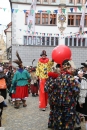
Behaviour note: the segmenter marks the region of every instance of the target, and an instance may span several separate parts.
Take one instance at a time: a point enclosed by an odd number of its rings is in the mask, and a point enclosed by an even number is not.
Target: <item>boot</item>
[[[26,104],[26,100],[22,100],[23,104],[23,108],[24,107],[28,106]]]
[[[20,101],[18,99],[17,101],[16,99],[14,108],[19,109],[20,105]]]
[[[12,105],[15,106],[16,104],[15,100],[14,102],[13,100]]]

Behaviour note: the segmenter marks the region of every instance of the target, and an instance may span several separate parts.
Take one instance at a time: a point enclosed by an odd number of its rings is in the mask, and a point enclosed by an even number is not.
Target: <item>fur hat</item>
[[[0,102],[1,104],[4,100],[4,97],[0,95]]]
[[[66,69],[72,67],[74,69],[76,69],[76,67],[73,61],[71,60],[64,60],[62,64],[63,69]]]
[[[81,65],[84,65],[82,66],[87,67],[87,61],[86,59],[85,63],[81,63]]]
[[[36,70],[36,69],[37,68],[33,67],[28,71],[33,72],[37,71]]]
[[[45,55],[46,56],[47,56],[46,52],[47,51],[43,50],[40,55],[41,56]]]
[[[18,59],[14,60],[13,62],[17,64],[19,67],[22,66],[22,61],[17,51],[16,50],[16,55]]]

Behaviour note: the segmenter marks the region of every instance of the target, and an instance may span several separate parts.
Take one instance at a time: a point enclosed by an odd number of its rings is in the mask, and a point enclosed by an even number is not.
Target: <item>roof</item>
[[[7,31],[10,26],[12,26],[12,22],[10,22],[7,26],[7,27],[4,31],[5,35]]]
[[[10,27],[8,26],[12,26],[12,22],[10,22],[7,26]]]

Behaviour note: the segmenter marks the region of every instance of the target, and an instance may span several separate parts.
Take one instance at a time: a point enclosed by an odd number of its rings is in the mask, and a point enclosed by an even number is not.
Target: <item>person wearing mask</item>
[[[0,95],[4,97],[5,100],[7,97],[7,78],[2,67],[0,67]],[[7,107],[7,105],[5,101],[3,101],[3,106],[6,107]]]
[[[16,54],[16,55],[18,59],[13,61],[13,62],[17,64],[19,68],[15,73],[13,77],[12,82],[13,88],[16,88],[13,90],[15,90],[13,94],[12,93],[12,98],[15,98],[16,102],[15,100],[15,108],[19,109],[20,105],[20,101],[24,102],[23,103],[23,107],[26,107],[27,106],[26,101],[27,96],[28,98],[28,80],[30,79],[30,75],[27,70],[24,69],[22,63],[22,61],[17,51]]]
[[[48,128],[53,128],[54,126],[53,127],[54,121],[54,117],[53,119],[54,115],[55,109],[54,109],[56,105],[55,102],[56,104],[56,99],[57,95],[55,95],[55,90],[56,92],[57,86],[53,83],[55,83],[56,79],[61,73],[60,64],[58,64],[54,62],[54,64],[51,72],[48,73],[48,78],[45,84],[45,88],[44,89],[46,93],[47,91],[48,95],[48,99],[50,107],[49,117],[48,124]],[[50,82],[53,84],[52,86],[50,83]]]
[[[78,82],[74,79],[73,72],[74,66],[71,61],[67,60],[64,60],[62,64],[62,66],[61,71],[62,69],[61,73],[62,72],[58,77],[58,74],[57,74],[53,76],[57,76],[55,78],[51,75],[48,79],[45,85],[48,89],[49,101],[52,106],[51,112],[49,117],[48,128],[53,128],[55,130],[74,130],[75,126],[75,123],[80,123],[80,119],[78,113],[76,111],[76,106],[77,100],[79,93]]]

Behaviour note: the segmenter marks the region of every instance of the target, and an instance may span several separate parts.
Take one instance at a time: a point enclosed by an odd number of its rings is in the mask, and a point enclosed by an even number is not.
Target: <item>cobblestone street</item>
[[[7,101],[8,107],[6,108],[4,108],[3,115],[2,123],[2,127],[5,127],[5,130],[48,130],[47,122],[48,122],[49,106],[48,107],[46,110],[47,111],[42,111],[38,109],[38,97],[32,97],[31,94],[27,100],[27,105],[29,105],[25,108],[22,107],[22,105],[21,103],[20,109],[14,109],[12,105]],[[85,130],[84,123],[82,123],[82,130]]]

